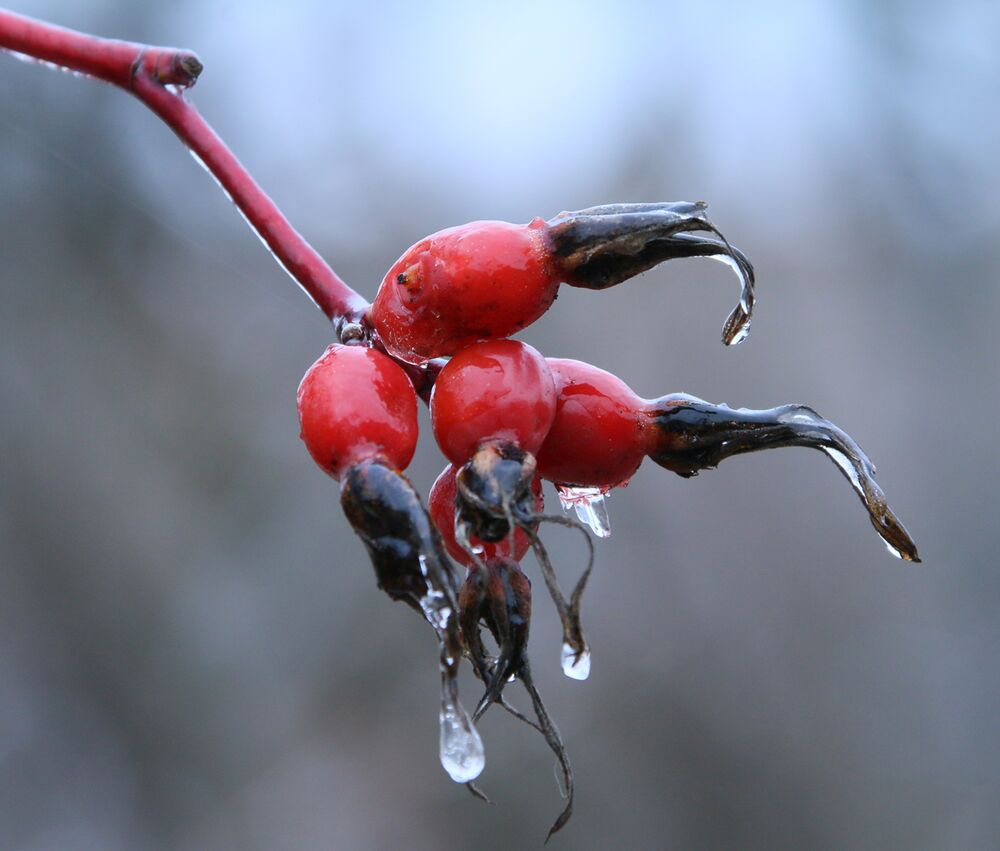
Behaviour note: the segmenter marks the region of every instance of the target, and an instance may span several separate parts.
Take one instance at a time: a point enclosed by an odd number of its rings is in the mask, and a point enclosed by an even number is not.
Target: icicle
[[[471,720],[462,706],[453,696],[452,684],[445,678],[442,684],[442,703],[440,715],[440,759],[442,765],[453,781],[457,783],[466,783],[478,777],[485,767],[485,755],[483,743]]]
[[[579,520],[590,528],[594,535],[601,538],[609,538],[611,533],[610,520],[606,504],[607,492],[597,487],[575,487],[559,485],[557,491],[563,510],[568,511],[572,506]]]

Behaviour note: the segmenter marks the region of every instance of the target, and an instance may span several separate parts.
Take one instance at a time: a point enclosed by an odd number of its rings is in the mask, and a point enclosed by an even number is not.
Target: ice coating
[[[553,764],[553,772],[560,795],[564,799],[568,798],[569,794],[569,791],[566,786],[563,767],[557,759]]]
[[[367,460],[348,468],[342,480],[342,506],[349,521],[366,545],[376,571],[380,587],[394,599],[404,601],[418,611],[433,629],[437,638],[441,684],[440,733],[440,756],[443,767],[456,782],[468,783],[483,770],[485,760],[482,742],[468,714],[459,701],[457,674],[464,653],[452,568],[433,529],[431,521],[410,482],[397,471],[376,460]]]
[[[466,783],[475,779],[485,767],[485,753],[482,741],[470,717],[458,699],[456,674],[458,666],[457,651],[451,632],[455,626],[456,611],[445,593],[432,583],[425,554],[419,556],[420,569],[426,580],[426,592],[418,602],[427,620],[439,635],[441,683],[440,736],[440,760],[444,769],[455,782]]]
[[[440,634],[447,629],[449,620],[453,614],[453,610],[449,603],[446,594],[432,582],[428,570],[427,557],[422,552],[418,557],[421,572],[426,581],[426,593],[418,599],[420,607],[431,626]]]
[[[652,438],[649,456],[657,463],[683,476],[693,476],[702,470],[714,468],[721,460],[734,455],[780,447],[802,446],[821,450],[831,459],[848,480],[868,512],[871,523],[893,555],[908,561],[920,562],[915,544],[904,527],[888,506],[885,496],[874,477],[875,467],[858,445],[847,433],[805,405],[787,405],[765,410],[734,409],[724,405],[714,405],[684,394],[673,394],[649,403],[646,413],[650,420]]]
[[[735,271],[741,283],[740,299],[724,325],[722,340],[727,345],[735,345],[746,338],[753,309],[755,277],[753,267],[746,255],[732,246],[721,232],[708,218],[705,202],[661,202],[649,203],[604,205],[570,213],[562,213],[549,221],[551,239],[555,258],[570,285],[599,290],[614,286],[669,260],[696,257],[708,257],[727,264]]]
[[[606,505],[607,491],[597,487],[586,487],[557,485],[557,490],[561,505],[564,511],[574,509],[577,517],[582,523],[589,527],[595,536],[602,538],[608,538],[611,534],[610,519]]]

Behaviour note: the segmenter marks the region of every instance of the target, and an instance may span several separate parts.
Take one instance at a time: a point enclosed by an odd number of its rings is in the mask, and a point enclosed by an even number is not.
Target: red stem
[[[338,327],[345,321],[359,321],[370,304],[348,286],[292,226],[195,108],[184,99],[183,90],[193,86],[203,67],[192,51],[105,39],[69,30],[0,9],[0,47],[108,82],[134,95],[161,118],[208,169],[279,263]]]

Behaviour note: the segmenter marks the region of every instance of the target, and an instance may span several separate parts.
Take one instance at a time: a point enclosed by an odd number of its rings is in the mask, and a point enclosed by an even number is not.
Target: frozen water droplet
[[[485,755],[482,740],[463,707],[449,696],[446,687],[442,702],[440,717],[440,759],[442,765],[453,781],[460,783],[467,783],[478,777],[485,767]]]
[[[733,311],[726,322],[723,339],[726,345],[731,346],[741,344],[748,337],[753,307],[753,284],[746,271],[736,259],[730,255],[725,253],[710,255],[710,258],[724,264],[733,270],[740,282],[741,288],[739,304]]]
[[[561,662],[564,675],[575,680],[585,680],[590,676],[591,663],[590,650],[586,646],[578,656],[576,650],[568,643],[564,643],[561,652]]]
[[[556,486],[562,508],[566,512],[572,507],[575,511],[578,519],[590,528],[594,535],[601,538],[609,538],[611,533],[610,520],[606,504],[607,493],[598,487],[584,487]]]
[[[434,588],[429,578],[426,557],[420,553],[419,558],[420,570],[425,579],[427,591],[425,595],[420,598],[419,602],[426,619],[439,634],[445,630],[452,615],[452,610],[443,591]]]

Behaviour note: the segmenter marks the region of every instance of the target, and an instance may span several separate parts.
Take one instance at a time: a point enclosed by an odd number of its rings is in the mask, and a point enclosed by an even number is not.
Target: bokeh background
[[[617,372],[647,397],[680,390],[741,406],[807,402],[851,432],[879,465],[880,481],[920,546],[923,566],[890,559],[850,489],[822,454],[792,449],[735,459],[690,482],[650,465],[610,501],[614,536],[601,545],[584,612],[595,664],[586,684],[560,676],[557,620],[539,581],[532,641],[535,673],[575,761],[578,812],[553,848],[994,849],[1000,835],[1000,479],[997,329],[1000,324],[1000,6],[986,2],[405,4],[23,0],[17,10],[104,35],[195,48],[207,65],[192,98],[298,227],[368,297],[403,248],[436,229],[478,218],[517,220],[618,200],[709,199],[715,221],[757,264],[760,304],[749,342],[731,351],[718,342],[737,284],[720,264],[679,261],[605,294],[564,290],[555,308],[521,336],[550,355],[578,357]],[[321,316],[272,262],[219,191],[152,114],[116,90],[0,56],[0,846],[6,849],[504,849],[537,847],[561,806],[548,753],[539,737],[498,711],[485,718],[487,807],[450,782],[437,762],[435,642],[425,624],[378,592],[363,550],[339,514],[337,486],[317,471],[298,440],[294,396],[299,377],[331,339]],[[576,575],[583,547],[558,528],[548,538],[561,573]],[[425,432],[411,476],[425,493],[443,463]]]

